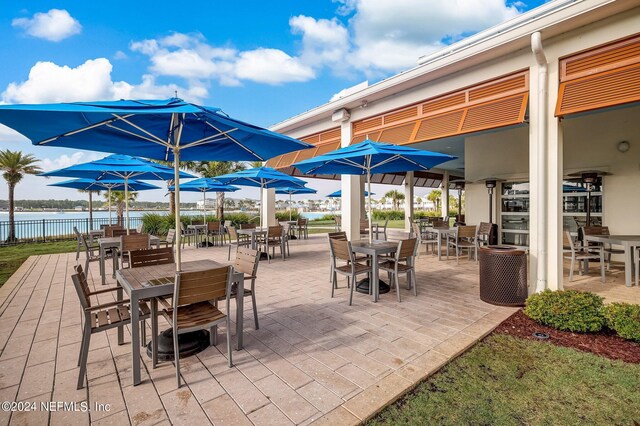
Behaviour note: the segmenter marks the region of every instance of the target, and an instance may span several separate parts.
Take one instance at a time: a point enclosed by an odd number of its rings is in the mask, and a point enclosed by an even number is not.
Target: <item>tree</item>
[[[416,204],[417,204],[420,209],[423,201],[422,198],[418,197],[416,199]]]
[[[428,200],[434,203],[436,212],[439,210],[440,206],[440,200],[442,195],[442,191],[437,189],[435,189],[431,191],[427,197]]]
[[[14,212],[15,208],[14,199],[15,186],[21,181],[25,174],[37,174],[41,172],[40,167],[34,164],[39,161],[31,154],[24,154],[19,151],[2,150],[0,153],[0,168],[3,172],[3,177],[6,181],[8,186],[9,231],[6,242],[16,242]]]
[[[93,229],[93,203],[92,196],[94,193],[99,196],[100,195],[100,191],[84,190],[79,190],[79,192],[84,193],[88,193],[88,197],[89,223],[89,230]]]
[[[169,210],[170,214],[175,215],[175,192],[168,189],[175,184],[175,179],[171,179],[166,181],[167,188],[169,197]],[[187,170],[194,170],[196,163],[192,161],[180,161],[180,169]],[[173,168],[173,161],[152,160],[150,161],[169,167]]]
[[[397,210],[399,209],[400,202],[404,200],[405,198],[404,194],[401,192],[397,190],[391,190],[385,193],[385,198],[391,199],[394,209]]]
[[[206,162],[199,162],[194,166],[193,170],[198,173],[207,178],[214,178],[221,175],[236,172],[245,169],[245,162],[223,161],[208,161]],[[217,192],[216,201],[216,209],[217,207],[216,215],[219,221],[224,221],[225,193],[223,192]]]
[[[116,212],[118,220],[118,224],[123,225],[124,223],[125,199],[125,191],[111,191],[111,204],[116,206]],[[129,191],[128,196],[129,194],[129,204],[136,200],[138,193]],[[105,193],[105,200],[109,197],[108,193]]]

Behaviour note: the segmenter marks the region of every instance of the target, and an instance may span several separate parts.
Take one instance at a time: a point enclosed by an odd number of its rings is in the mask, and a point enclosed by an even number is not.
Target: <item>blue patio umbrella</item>
[[[127,183],[129,179],[144,180],[170,180],[175,178],[175,171],[171,168],[163,165],[139,158],[120,154],[114,154],[91,162],[73,165],[69,167],[40,174],[40,176],[53,177],[73,177],[91,179],[98,181],[121,179],[124,184],[126,212],[126,221],[127,229],[129,229],[129,217],[128,196],[129,186]],[[179,171],[179,178],[191,178],[195,176],[185,172]]]
[[[203,177],[191,181],[181,185],[181,190],[191,192],[201,192],[203,195],[203,219],[206,224],[206,192],[233,192],[241,189],[230,185],[226,185],[212,178],[207,178]],[[175,186],[170,186],[169,191],[175,191]]]
[[[228,184],[232,184],[242,186],[258,187],[262,189],[275,188],[297,187],[301,188],[307,185],[305,181],[286,174],[269,167],[260,167],[240,171],[228,174],[217,176],[215,180]],[[260,206],[261,212],[263,207],[262,192],[260,190]],[[259,219],[262,220],[261,214]]]
[[[218,108],[198,106],[176,98],[165,100],[130,100],[32,105],[0,105],[0,122],[18,131],[37,145],[69,147],[127,154],[174,162],[176,210],[176,228],[180,225],[179,202],[179,184],[178,177],[180,160],[263,161],[275,156],[290,152],[313,147],[309,144],[229,117]],[[177,270],[180,270],[181,261],[180,250],[176,251]],[[180,233],[176,237],[176,246],[180,247]]]
[[[366,175],[369,195],[367,205],[369,224],[369,240],[372,241],[371,209],[371,174],[423,170],[428,170],[432,167],[457,158],[449,155],[416,149],[403,146],[377,142],[367,139],[360,143],[346,147],[306,160],[293,164],[297,168],[305,174],[341,174]]]
[[[289,210],[290,216],[289,220],[292,221],[291,203],[291,199],[292,195],[305,194],[313,194],[317,193],[317,190],[311,188],[303,187],[304,188],[296,187],[286,187],[282,188],[277,188],[275,192],[278,194],[289,194]]]
[[[100,181],[93,179],[81,178],[49,184],[48,186],[65,187],[88,191],[108,190],[108,200],[109,224],[111,224],[111,191],[121,191],[125,190],[125,185],[127,190],[138,191],[156,189],[160,189],[160,187],[135,180],[128,180],[125,184],[125,179],[107,179]]]
[[[342,195],[341,189],[336,191],[330,194],[326,195],[326,197],[335,198],[340,198]],[[368,191],[364,191],[364,195],[366,198],[369,194],[369,192]],[[375,195],[375,193],[371,193],[371,195]]]

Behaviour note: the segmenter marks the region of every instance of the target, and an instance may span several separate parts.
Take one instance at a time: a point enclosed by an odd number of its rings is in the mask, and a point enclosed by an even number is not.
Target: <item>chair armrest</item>
[[[124,299],[120,301],[115,301],[89,307],[85,308],[85,312],[90,312],[96,310],[98,310],[109,307],[122,305],[130,302],[130,300],[128,299]]]
[[[113,287],[105,289],[103,289],[92,292],[89,293],[89,296],[96,295],[100,294],[107,293],[120,289],[122,289],[122,287],[118,287]]]

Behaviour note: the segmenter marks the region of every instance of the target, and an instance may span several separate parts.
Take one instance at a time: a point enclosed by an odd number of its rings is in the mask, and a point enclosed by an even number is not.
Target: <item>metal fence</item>
[[[68,219],[50,219],[18,220],[14,221],[15,227],[15,235],[17,240],[12,243],[32,243],[75,239],[74,227],[77,227],[78,231],[82,233],[86,233],[91,229],[100,229],[101,225],[109,224],[109,218],[94,218],[92,225],[89,218],[70,218]],[[10,244],[8,240],[10,228],[9,221],[0,221],[0,245]],[[142,221],[142,217],[131,217],[129,222],[131,228],[137,227]]]

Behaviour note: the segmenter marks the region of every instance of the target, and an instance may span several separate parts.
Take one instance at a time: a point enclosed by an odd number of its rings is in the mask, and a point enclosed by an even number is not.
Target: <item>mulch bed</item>
[[[578,350],[591,353],[614,360],[620,360],[630,363],[640,364],[640,344],[623,339],[608,330],[604,330],[598,333],[577,333],[562,331],[539,324],[525,315],[520,309],[497,327],[494,332],[530,340],[539,341],[541,340],[533,336],[533,332],[541,332],[551,336],[545,341],[560,346],[569,347]]]

